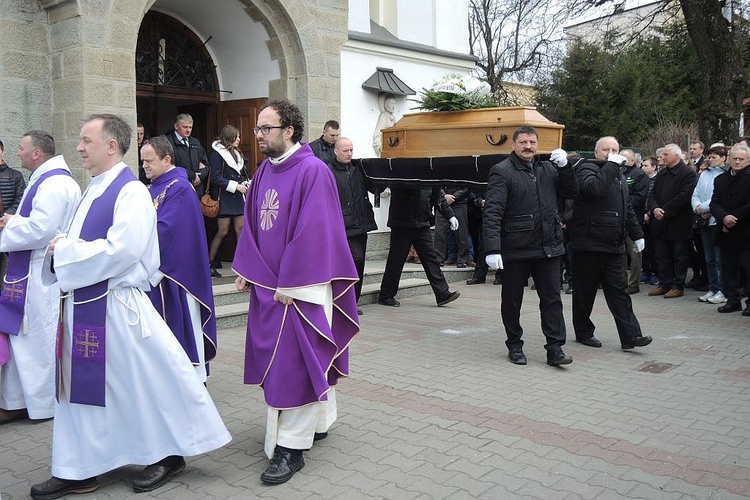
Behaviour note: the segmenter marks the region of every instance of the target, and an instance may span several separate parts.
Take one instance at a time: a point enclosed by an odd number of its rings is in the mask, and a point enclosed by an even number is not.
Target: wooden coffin
[[[382,130],[382,149],[381,158],[408,158],[508,154],[512,152],[512,138],[514,130],[522,125],[531,125],[538,130],[538,153],[544,154],[561,147],[563,126],[547,119],[533,107],[503,107],[461,111],[445,111],[423,112],[406,114],[393,126]]]

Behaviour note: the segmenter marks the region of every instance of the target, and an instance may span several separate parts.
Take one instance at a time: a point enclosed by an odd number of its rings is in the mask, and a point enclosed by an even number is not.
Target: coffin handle
[[[495,146],[499,146],[503,144],[507,141],[507,136],[506,134],[502,134],[500,135],[498,140],[496,141],[492,138],[491,134],[486,134],[485,137],[487,142],[491,145]]]
[[[399,142],[399,138],[397,137],[388,137],[388,143],[391,148],[392,146],[392,148],[397,146]]]

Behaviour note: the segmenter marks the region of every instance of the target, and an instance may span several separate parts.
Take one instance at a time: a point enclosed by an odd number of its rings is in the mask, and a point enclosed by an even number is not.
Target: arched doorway
[[[192,31],[177,20],[163,13],[149,11],[144,17],[139,31],[135,57],[136,73],[136,100],[138,121],[144,124],[148,136],[160,135],[173,128],[175,116],[180,113],[190,113],[194,119],[193,135],[207,147],[216,134],[219,96],[215,65],[204,45]]]
[[[238,127],[243,138],[240,148],[245,158],[249,174],[254,173],[257,163],[262,159],[252,132],[259,108],[266,100],[266,96],[251,98],[224,100],[232,91],[222,90],[217,75],[217,66],[206,47],[214,36],[210,35],[203,41],[188,27],[174,17],[158,11],[148,11],[140,26],[135,56],[136,74],[136,98],[138,122],[144,123],[148,135],[159,135],[172,130],[175,116],[180,113],[189,113],[194,119],[193,136],[199,139],[207,150],[224,124],[232,124]]]

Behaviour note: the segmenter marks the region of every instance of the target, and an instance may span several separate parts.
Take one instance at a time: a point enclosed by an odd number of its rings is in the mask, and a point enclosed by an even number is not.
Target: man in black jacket
[[[336,141],[340,135],[340,124],[335,120],[328,120],[324,125],[323,133],[320,138],[314,140],[309,143],[314,155],[328,165],[335,157],[334,152],[334,146]]]
[[[565,152],[559,149],[552,152],[551,159],[556,165],[537,159],[538,132],[532,126],[521,126],[513,134],[513,153],[506,159],[491,168],[488,179],[483,226],[486,261],[491,269],[504,268],[503,275],[501,314],[507,337],[508,357],[512,363],[524,365],[528,362],[522,349],[523,345],[520,313],[525,285],[530,274],[534,281],[539,298],[543,332],[546,338],[547,363],[554,366],[572,363],[572,358],[564,354],[562,347],[565,343],[566,333],[560,294],[560,273],[562,256],[565,252],[562,231],[562,222],[557,208],[558,198],[574,198],[577,194],[577,185],[574,172],[568,164]]]
[[[188,114],[178,114],[174,126],[174,130],[167,131],[165,135],[172,145],[175,153],[174,165],[184,168],[187,172],[188,179],[194,187],[199,197],[204,194],[204,183],[209,175],[209,162],[204,148],[198,139],[191,136],[194,122],[192,116]]]
[[[688,253],[693,237],[693,215],[691,203],[692,194],[697,183],[696,173],[682,161],[680,155],[682,151],[677,144],[668,144],[663,149],[662,155],[664,166],[655,178],[653,189],[649,195],[646,206],[655,246],[655,258],[659,280],[659,287],[649,293],[650,297],[662,295],[666,298],[683,297],[688,263]]]
[[[353,154],[353,144],[350,139],[342,137],[335,141],[334,150],[335,158],[329,163],[329,167],[332,171],[336,181],[346,232],[348,244],[357,270],[359,280],[355,285],[356,300],[360,298],[365,264],[366,247],[369,231],[377,229],[372,205],[368,195],[368,187],[362,170],[354,166],[351,161]]]
[[[738,143],[730,151],[730,170],[716,177],[709,211],[717,220],[716,245],[721,248],[721,267],[723,286],[727,302],[718,308],[719,313],[728,313],[741,310],[742,306],[740,289],[750,290],[750,167],[750,147]],[[747,299],[742,315],[750,317],[750,299]]]
[[[630,202],[629,185],[620,170],[627,157],[618,154],[619,144],[614,137],[608,136],[598,139],[594,151],[597,162],[582,160],[574,167],[579,189],[578,197],[574,200],[571,219],[567,225],[570,240],[569,245],[573,253],[573,323],[577,342],[590,347],[601,347],[601,343],[594,335],[595,326],[590,318],[599,285],[602,285],[606,301],[615,321],[622,349],[630,349],[651,344],[652,338],[642,336],[640,325],[633,312],[631,300],[626,290],[626,246],[632,243],[636,252],[640,254],[645,246],[644,235]]]
[[[441,269],[435,253],[430,227],[433,208],[450,222],[452,231],[457,229],[459,224],[450,207],[439,195],[439,188],[421,187],[392,187],[388,221],[388,225],[391,229],[389,251],[380,289],[378,304],[399,307],[401,303],[395,298],[404,264],[410,248],[413,244],[433,291],[438,306],[443,306],[457,299],[461,294],[456,291],[451,292]]]
[[[457,186],[446,186],[441,189],[441,195],[454,212],[459,224],[457,230],[453,231],[456,249],[456,267],[461,268],[466,268],[470,260],[468,223],[467,200],[469,193],[468,188]],[[435,218],[434,244],[435,250],[437,256],[438,262],[443,263],[447,255],[447,240],[448,232],[451,231],[449,222],[443,218]]]
[[[627,149],[620,153],[626,158],[625,163],[621,165],[620,170],[623,174],[628,187],[628,191],[629,199],[639,225],[643,225],[645,210],[645,205],[649,187],[649,179],[636,160],[636,156],[633,150]],[[633,294],[637,293],[641,290],[639,286],[642,268],[642,253],[634,250],[633,240],[628,236],[626,242],[626,249],[630,262],[630,274],[627,280],[627,294]]]

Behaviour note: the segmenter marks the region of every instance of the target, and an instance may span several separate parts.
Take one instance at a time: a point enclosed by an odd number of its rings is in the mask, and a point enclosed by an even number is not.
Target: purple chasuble
[[[6,334],[18,335],[23,320],[32,250],[9,252],[6,273],[4,277],[0,297],[0,366],[8,361],[10,353]],[[29,217],[31,213],[33,200],[40,185],[47,179],[56,175],[71,175],[69,171],[62,169],[53,169],[41,175],[37,181],[27,190],[24,200],[19,209],[18,214],[24,217]]]
[[[267,404],[276,409],[293,408],[327,399],[327,391],[336,384],[339,377],[348,375],[348,345],[359,329],[355,295],[353,286],[358,277],[347,242],[336,184],[332,174],[326,165],[314,156],[307,144],[276,166],[265,160],[254,175],[245,206],[245,225],[238,242],[232,269],[251,283],[247,333],[244,383],[262,386]],[[291,288],[330,284],[333,292],[333,310],[332,325],[328,325],[323,306],[298,300],[288,307],[272,299],[277,288]]]
[[[215,357],[217,345],[217,330],[214,309],[214,300],[210,274],[208,251],[205,241],[205,228],[199,202],[194,189],[188,180],[186,170],[179,168],[174,168],[158,177],[148,186],[156,209],[160,256],[160,270],[165,276],[157,287],[152,287],[149,295],[154,306],[166,322],[194,364],[200,362],[187,300],[187,293],[199,303],[206,364]]]
[[[74,290],[73,295],[74,304],[73,315],[71,376],[70,402],[98,406],[105,406],[106,340],[106,323],[108,279],[92,285]],[[106,238],[109,229],[113,223],[114,207],[120,191],[127,183],[138,181],[130,169],[125,168],[96,200],[92,204],[83,223],[79,237],[86,242]]]

